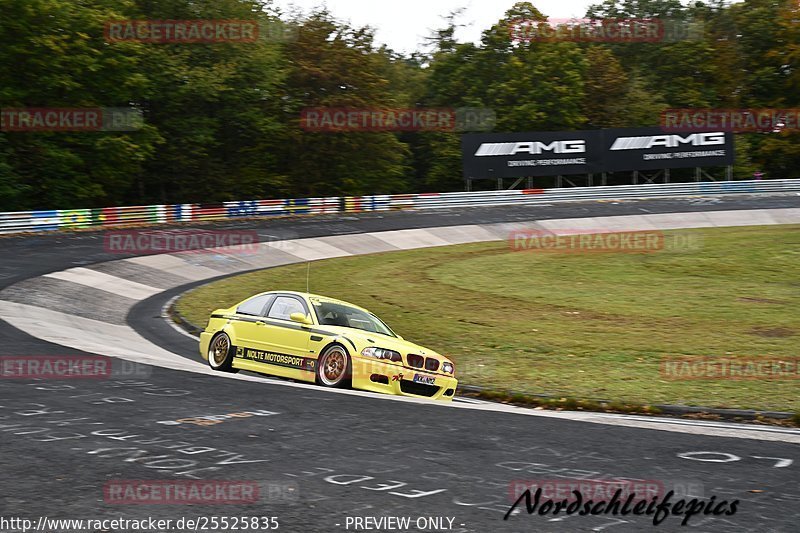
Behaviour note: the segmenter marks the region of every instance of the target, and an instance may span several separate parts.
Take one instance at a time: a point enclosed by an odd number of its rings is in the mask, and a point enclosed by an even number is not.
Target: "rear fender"
[[[225,323],[221,325],[221,327],[214,331],[214,335],[223,332],[227,334],[230,339],[232,346],[238,346],[239,344],[238,338],[235,333],[235,329],[230,321],[225,321]]]

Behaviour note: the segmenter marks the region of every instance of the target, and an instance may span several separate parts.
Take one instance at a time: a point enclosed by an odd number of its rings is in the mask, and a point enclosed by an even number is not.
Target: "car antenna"
[[[307,264],[307,268],[306,287],[306,292],[307,294],[310,293],[309,287],[310,267],[310,261],[308,261]]]

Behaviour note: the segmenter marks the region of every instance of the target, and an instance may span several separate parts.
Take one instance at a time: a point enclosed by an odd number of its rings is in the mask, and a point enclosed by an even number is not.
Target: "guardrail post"
[[[514,181],[512,185],[509,188],[509,190],[513,190],[517,188],[517,186],[521,183],[524,178],[523,177],[519,177],[516,181]]]

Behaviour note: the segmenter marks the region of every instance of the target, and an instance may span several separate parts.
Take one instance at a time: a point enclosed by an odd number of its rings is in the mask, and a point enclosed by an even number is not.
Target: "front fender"
[[[338,335],[330,339],[328,345],[336,343],[340,344],[346,348],[351,355],[360,354],[362,348],[359,347],[356,342],[347,336],[343,335]]]

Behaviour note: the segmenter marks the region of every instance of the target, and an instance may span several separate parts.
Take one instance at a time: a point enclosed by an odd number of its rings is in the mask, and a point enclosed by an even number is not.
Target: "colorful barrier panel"
[[[0,234],[62,230],[86,229],[225,220],[250,217],[276,217],[414,209],[432,209],[580,201],[590,201],[635,198],[668,198],[744,194],[800,194],[800,179],[717,182],[653,184],[463,192],[406,194],[232,201],[215,203],[109,207],[104,208],[10,212],[0,213]]]

